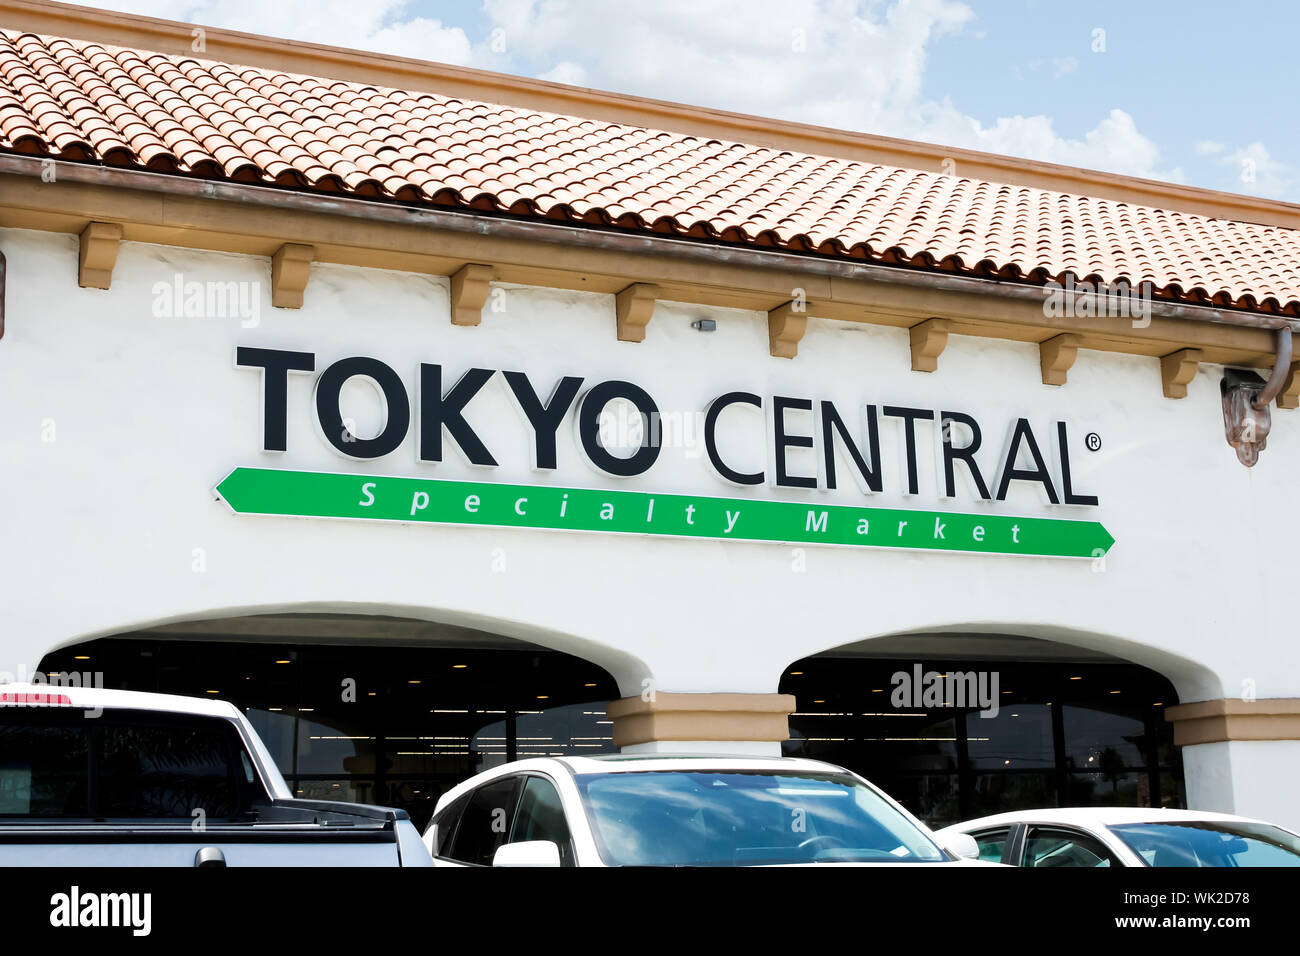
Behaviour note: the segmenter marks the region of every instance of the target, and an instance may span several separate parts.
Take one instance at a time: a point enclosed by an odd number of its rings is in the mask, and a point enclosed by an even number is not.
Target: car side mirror
[[[962,859],[978,860],[980,856],[979,846],[974,838],[969,834],[957,832],[946,835],[943,846],[950,853]]]
[[[559,848],[556,843],[549,841],[524,841],[504,844],[494,852],[492,867],[561,867]]]

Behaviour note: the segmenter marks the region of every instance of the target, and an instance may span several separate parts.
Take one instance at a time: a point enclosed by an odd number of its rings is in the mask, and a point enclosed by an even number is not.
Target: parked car
[[[626,754],[520,760],[479,774],[448,791],[439,801],[423,840],[438,866],[725,866],[827,864],[970,865],[978,852],[971,838],[956,834],[948,847],[942,846],[924,824],[859,776],[836,766],[802,758]]]
[[[265,746],[243,714],[228,702],[157,694],[37,684],[0,684],[0,865],[21,866],[429,866],[430,858],[405,811],[347,803],[294,799]]]
[[[988,816],[938,830],[937,837],[946,840],[963,833],[975,839],[980,859],[1025,867],[1221,867],[1300,866],[1300,835],[1288,829],[1254,819],[1213,812],[1151,808],[1094,807],[1027,810]]]

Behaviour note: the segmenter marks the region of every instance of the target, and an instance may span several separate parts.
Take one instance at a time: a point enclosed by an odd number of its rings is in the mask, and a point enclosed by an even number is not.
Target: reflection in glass
[[[971,767],[979,769],[1008,769],[1050,768],[1055,765],[1051,708],[1038,704],[1016,704],[1000,708],[996,716],[984,717],[972,712],[967,718],[966,726]]]

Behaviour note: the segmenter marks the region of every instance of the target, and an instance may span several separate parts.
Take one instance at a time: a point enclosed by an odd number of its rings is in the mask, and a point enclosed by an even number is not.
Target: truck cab
[[[0,864],[51,866],[368,866],[431,865],[431,861],[405,811],[354,804],[294,799],[265,746],[245,717],[231,703],[158,694],[39,684],[0,684]]]

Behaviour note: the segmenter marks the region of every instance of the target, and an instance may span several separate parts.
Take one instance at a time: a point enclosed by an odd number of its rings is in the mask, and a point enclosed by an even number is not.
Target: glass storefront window
[[[897,800],[918,817],[939,827],[961,822],[960,785],[958,773],[938,774],[876,774],[868,776],[869,780]]]
[[[1154,672],[1133,664],[1048,661],[911,661],[827,655],[805,659],[790,666],[778,689],[796,696],[798,708],[782,752],[836,763],[866,776],[927,822],[939,826],[1007,810],[1064,805],[1184,806],[1181,765],[1164,710],[1178,701],[1170,682]],[[945,700],[933,706],[919,706],[915,694],[891,693],[891,688],[915,687],[920,676],[933,673],[967,681],[976,676],[981,700]],[[996,694],[996,715],[988,701]]]
[[[971,712],[966,718],[966,728],[970,766],[977,769],[1011,769],[1050,768],[1055,766],[1051,707],[1037,704],[1017,704],[1000,708],[996,716],[986,717]]]
[[[1056,803],[1056,787],[1054,774],[1029,772],[975,774],[972,779],[971,796],[971,807],[965,818],[977,817],[1014,810],[1051,806]]]
[[[1143,717],[1108,708],[1064,704],[1063,714],[1068,766],[1072,769],[1109,773],[1115,768],[1132,768],[1146,766],[1149,762],[1147,755],[1148,743]]]
[[[326,644],[271,645],[254,641],[173,641],[120,638],[98,640],[49,655],[46,670],[73,670],[74,654],[88,655],[104,673],[106,686],[229,700],[246,713],[297,797],[391,805],[408,811],[418,827],[424,827],[440,794],[471,775],[506,761],[544,754],[590,754],[613,751],[612,726],[604,711],[608,701],[621,695],[606,671],[577,657],[538,648],[426,647]]]

